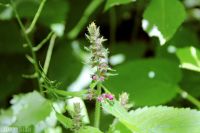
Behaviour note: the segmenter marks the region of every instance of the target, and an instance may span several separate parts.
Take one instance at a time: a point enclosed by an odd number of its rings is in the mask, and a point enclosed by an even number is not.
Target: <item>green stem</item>
[[[101,112],[100,103],[98,100],[99,99],[96,99],[95,112],[94,125],[94,127],[99,128],[100,122],[100,116]],[[99,82],[97,85],[97,95],[100,96],[101,94],[101,85]]]
[[[36,23],[39,18],[40,15],[46,2],[46,0],[42,0],[38,9],[31,24],[29,28],[28,28],[26,32],[27,34],[31,32],[35,26]]]
[[[102,4],[104,0],[92,0],[92,1],[88,6],[84,12],[81,18],[75,27],[69,32],[67,36],[69,39],[73,39],[76,38],[87,22],[92,13],[101,5],[101,2]]]
[[[109,13],[110,17],[110,44],[114,44],[116,39],[116,24],[117,26],[116,19],[116,15],[115,8],[111,8],[113,9],[110,9],[110,15]]]
[[[101,86],[104,90],[106,93],[110,93],[111,95],[111,93],[102,83]]]
[[[31,52],[32,57],[34,61],[33,64],[35,71],[37,74],[37,79],[40,92],[43,94],[43,91],[42,86],[40,82],[40,75],[39,77],[40,73],[39,70],[40,72],[38,65],[36,55],[33,49],[33,46],[27,34],[26,33],[24,25],[23,25],[17,12],[14,4],[12,0],[11,2],[11,5],[13,9],[17,20],[21,28],[24,35],[25,39],[27,42],[29,48]]]
[[[178,90],[178,91],[181,96],[185,99],[186,99],[192,103],[197,107],[200,109],[200,101],[191,95],[189,94],[185,91],[181,89]]]
[[[53,34],[51,38],[49,46],[46,57],[44,65],[44,74],[46,75],[48,71],[49,66],[52,54],[55,42],[56,36],[57,38],[56,34]]]
[[[45,39],[41,41],[38,45],[33,48],[34,51],[37,51],[42,48],[45,43],[50,39],[53,34],[53,32],[50,32]]]

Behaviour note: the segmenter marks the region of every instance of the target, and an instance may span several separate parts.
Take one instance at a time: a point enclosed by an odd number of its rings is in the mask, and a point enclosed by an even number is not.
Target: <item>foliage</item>
[[[200,29],[198,25],[200,19],[199,12],[199,3],[194,0],[92,0],[88,1],[62,0],[0,0],[0,55],[1,59],[0,64],[0,104],[1,108],[0,117],[0,132],[10,131],[11,132],[26,132],[45,133],[52,132],[59,133],[63,132],[88,133],[101,133],[105,132],[112,133],[198,133],[200,130],[200,101],[199,84],[200,70],[199,33]]]

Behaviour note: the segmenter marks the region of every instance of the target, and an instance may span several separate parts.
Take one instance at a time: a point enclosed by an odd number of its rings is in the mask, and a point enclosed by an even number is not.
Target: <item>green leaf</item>
[[[200,87],[199,85],[200,73],[195,71],[191,71],[186,69],[183,69],[183,77],[180,83],[180,88],[184,89],[189,94],[193,96],[198,98],[200,95]]]
[[[181,67],[187,69],[196,71],[200,72],[200,51],[194,47],[188,47],[184,48],[178,49],[176,53],[178,57],[179,58],[181,63]]]
[[[132,133],[131,130],[128,129],[125,125],[120,122],[118,122],[120,121],[116,119],[114,120],[112,125],[110,125],[110,127],[107,133]]]
[[[170,40],[163,46],[162,47],[158,46],[156,50],[156,56],[159,57],[165,58],[169,59],[174,60],[177,62],[179,62],[178,57],[177,58],[176,53],[177,49],[185,47],[192,46],[198,47],[199,42],[198,39],[197,34],[193,31],[187,28],[183,27],[179,28],[181,29],[178,29],[176,33],[171,40]]]
[[[12,94],[16,93],[20,90],[20,86],[21,86],[24,80],[24,79],[22,76],[22,74],[27,73],[28,69],[29,69],[29,65],[27,61],[24,57],[24,55],[19,55],[13,54],[15,55],[11,55],[7,56],[3,55],[0,56],[1,60],[0,71],[0,91],[1,89],[0,98],[0,105],[3,106],[3,102],[6,102],[8,98],[8,97],[12,96]]]
[[[180,81],[181,77],[181,73],[178,65],[179,64],[172,61],[164,59],[148,59],[144,60],[139,60],[126,63],[115,68],[117,70],[118,76],[112,77],[106,82],[107,88],[108,88],[116,95],[118,95],[124,91],[128,92],[130,94],[130,98],[131,102],[134,102],[136,106],[153,105],[161,104],[165,103],[169,101],[176,95],[177,89],[177,83]]]
[[[0,23],[0,30],[1,28],[0,33],[1,38],[0,41],[0,53],[2,54],[19,53],[24,53],[25,51],[25,50],[22,46],[24,42],[23,38],[18,27],[16,26],[18,25],[12,22],[3,21],[1,22]]]
[[[72,128],[73,127],[73,123],[72,119],[71,119],[67,117],[62,114],[58,113],[56,113],[56,116],[59,122],[66,128]]]
[[[76,91],[67,91],[55,89],[50,90],[57,94],[63,96],[68,97],[72,96],[70,97],[81,97],[88,92],[88,90]]]
[[[142,58],[144,56],[146,49],[146,44],[143,42],[135,42],[132,44],[125,42],[119,42],[117,43],[111,47],[110,51],[112,51],[111,54],[114,55],[124,55],[125,59],[125,61],[129,61],[135,59]]]
[[[107,103],[103,103],[103,108],[110,113],[119,119],[120,123],[121,122],[134,133],[150,133],[148,132],[157,133],[198,133],[200,129],[200,112],[196,110],[194,110],[187,108],[177,108],[161,106],[155,107],[148,107],[140,108],[136,110],[132,111],[128,114],[128,113],[121,112],[122,108],[123,107],[117,106],[115,105],[119,104],[116,101],[114,105],[112,105]],[[122,116],[118,114],[123,114],[123,116]]]
[[[62,35],[64,31],[65,26],[66,14],[67,14],[69,10],[68,1],[62,0],[47,0],[43,9],[41,13],[38,21],[46,26],[53,28],[51,29],[58,32],[59,32],[58,35]],[[33,19],[39,7],[41,0],[15,0],[14,2],[15,4],[20,17],[22,18],[26,18]],[[4,20],[7,19],[7,20],[12,18],[14,16],[12,12],[12,9],[9,7],[1,9],[0,10],[0,19]]]
[[[127,111],[122,107],[118,101],[114,100],[115,101],[110,101],[113,103],[106,102],[108,101],[103,101],[102,104],[102,108],[107,112],[111,114],[117,118],[121,122],[129,128],[132,129],[136,130],[135,128],[137,127],[133,124],[135,123],[131,123],[132,119]]]
[[[37,92],[35,90],[34,92],[28,93],[24,95],[19,96],[15,96],[14,99],[12,99],[11,103],[13,104],[12,107],[14,114],[15,117],[16,115],[16,121],[11,125],[14,126],[27,126],[36,124],[41,121],[45,119],[48,115],[49,116],[51,111],[52,111],[50,103]]]
[[[184,8],[180,1],[178,0],[151,0],[150,4],[149,5],[145,11],[143,15],[142,26],[144,30],[148,33],[150,37],[154,36],[158,37],[161,45],[165,44],[166,41],[170,40],[176,31],[177,29],[183,22],[186,17],[186,13]]]
[[[106,4],[104,9],[105,11],[114,6],[126,4],[128,4],[137,0],[107,0]]]
[[[102,132],[97,128],[96,128],[89,126],[85,126],[81,128],[78,132],[79,133],[104,133]]]

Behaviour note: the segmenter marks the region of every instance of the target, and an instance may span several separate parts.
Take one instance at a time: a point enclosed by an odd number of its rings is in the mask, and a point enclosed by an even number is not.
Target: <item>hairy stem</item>
[[[71,39],[73,39],[77,37],[80,32],[87,22],[92,13],[101,5],[102,2],[103,4],[103,0],[92,0],[92,1],[88,6],[84,12],[81,18],[75,27],[68,33],[67,37]]]
[[[100,124],[100,116],[101,112],[100,103],[98,100],[99,99],[96,99],[95,112],[94,125],[94,127],[99,128]],[[99,82],[97,85],[97,94],[98,96],[101,95],[101,85]]]
[[[181,96],[185,99],[189,101],[193,104],[200,109],[200,101],[191,95],[189,94],[185,91],[181,89],[178,90],[178,91]]]
[[[42,86],[40,80],[40,73],[37,61],[36,55],[33,49],[33,46],[27,34],[26,33],[25,28],[23,24],[20,19],[20,18],[17,12],[14,4],[12,0],[11,3],[11,5],[13,9],[17,20],[21,28],[26,41],[31,52],[32,58],[34,60],[33,64],[35,71],[35,72],[37,76],[38,86],[41,93],[43,94],[43,91]]]
[[[26,32],[27,34],[31,32],[35,26],[36,23],[39,18],[39,17],[46,2],[46,0],[42,0],[38,9],[31,24],[29,28],[28,28]]]

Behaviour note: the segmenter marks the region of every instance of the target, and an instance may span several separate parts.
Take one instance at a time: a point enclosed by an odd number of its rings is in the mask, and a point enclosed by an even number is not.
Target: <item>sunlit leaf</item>
[[[194,47],[185,47],[187,48],[182,48],[178,49],[176,53],[178,57],[179,58],[181,63],[181,67],[187,69],[196,71],[200,72],[200,51]]]
[[[150,4],[149,5],[145,11],[143,15],[142,26],[144,30],[148,33],[150,37],[154,36],[158,37],[161,45],[165,44],[165,42],[172,38],[177,29],[183,22],[186,16],[185,10],[183,6],[179,0],[151,0]]]
[[[130,111],[130,113],[124,113],[123,109],[118,104],[116,100],[113,106],[113,104],[104,103],[103,101],[102,105],[105,110],[113,115],[130,130],[135,133],[149,133],[147,132],[157,133],[198,133],[200,129],[200,112],[196,110],[194,110],[187,108],[176,108],[163,106],[153,107],[148,107],[140,108],[136,110]],[[118,125],[117,123],[113,126]]]
[[[24,95],[17,96],[11,101],[12,105],[13,103],[12,108],[14,116],[16,116],[16,121],[11,125],[16,126],[27,126],[36,124],[41,121],[45,119],[48,115],[49,116],[51,111],[52,111],[50,103],[43,97],[38,92],[34,91],[35,92],[28,93]]]
[[[73,127],[73,123],[72,119],[71,119],[67,117],[62,114],[58,113],[56,113],[56,116],[59,122],[66,128],[72,128]]]

